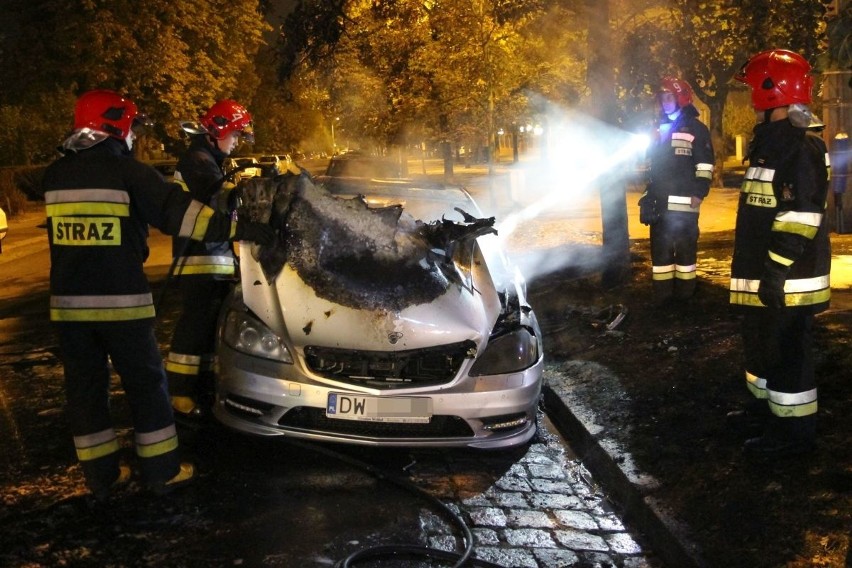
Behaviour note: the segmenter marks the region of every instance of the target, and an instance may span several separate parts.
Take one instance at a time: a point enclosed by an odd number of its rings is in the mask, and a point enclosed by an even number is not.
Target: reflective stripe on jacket
[[[690,209],[687,202],[671,202],[670,196],[678,196],[685,198],[697,197],[703,199],[708,195],[714,167],[714,155],[709,130],[698,118],[698,112],[692,104],[681,108],[681,113],[675,121],[660,124],[658,142],[650,149],[650,179],[657,202],[668,202],[668,211],[687,211],[697,213],[698,209]],[[683,208],[684,203],[688,206]]]
[[[830,299],[830,244],[825,214],[829,175],[827,154],[824,142],[818,135],[793,126],[788,120],[758,124],[749,157],[750,164],[742,185],[737,217],[734,250],[731,269],[730,303],[738,306],[764,308],[756,295],[767,261],[789,268],[784,288],[786,305],[790,307],[804,307],[815,313],[826,309]]]
[[[187,151],[178,162],[175,177],[192,198],[224,214],[229,214],[223,204],[227,200],[223,198],[229,189],[224,182],[224,174],[221,164],[225,156],[209,143],[206,136],[194,136]],[[175,264],[175,275],[188,276],[233,276],[236,271],[236,259],[228,242],[192,242],[182,238],[174,238],[173,243],[173,256],[178,260]]]
[[[148,255],[147,237],[149,224],[167,234],[182,235],[195,239],[228,240],[234,232],[229,218],[196,201],[176,185],[165,182],[156,170],[124,154],[124,142],[110,138],[86,150],[68,153],[47,167],[43,180],[51,260],[50,284],[51,290],[51,317],[53,321],[88,322],[128,321],[155,317],[150,288],[142,266]]]

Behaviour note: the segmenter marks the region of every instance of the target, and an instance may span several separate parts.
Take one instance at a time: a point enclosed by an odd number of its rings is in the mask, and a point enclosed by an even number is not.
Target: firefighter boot
[[[132,472],[130,467],[122,464],[123,465],[119,465],[119,471],[117,476],[113,482],[107,486],[95,488],[91,488],[92,495],[95,501],[99,503],[102,503],[108,500],[114,490],[126,485],[130,480]]]
[[[674,298],[679,301],[686,301],[690,299],[695,295],[697,282],[693,272],[693,278],[674,278]]]
[[[725,419],[725,425],[731,431],[746,438],[759,437],[764,430],[767,422],[771,420],[772,416],[767,400],[763,399],[753,398],[749,402],[738,408],[732,410],[727,413]]]
[[[775,416],[771,419],[764,434],[759,437],[747,440],[744,447],[746,454],[754,458],[763,459],[782,458],[806,454],[815,450],[816,427],[816,415],[792,418],[783,418]]]
[[[177,413],[183,415],[191,415],[198,410],[198,406],[196,402],[192,397],[184,396],[173,396],[171,399],[173,410]]]
[[[155,494],[159,496],[165,495],[176,489],[184,486],[190,482],[195,476],[195,468],[193,464],[188,462],[181,462],[178,473],[173,477],[164,483],[154,484],[150,485],[150,490]]]
[[[671,302],[674,296],[674,278],[663,280],[654,279],[652,282],[653,301],[655,307],[665,307]]]
[[[203,415],[202,409],[198,402],[193,397],[183,396],[172,396],[171,401],[175,421],[181,425],[191,427],[198,427]]]

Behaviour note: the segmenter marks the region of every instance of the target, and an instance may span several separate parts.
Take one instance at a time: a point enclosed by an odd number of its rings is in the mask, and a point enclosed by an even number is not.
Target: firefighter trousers
[[[176,475],[179,469],[178,441],[159,348],[154,333],[153,320],[138,320],[127,322],[87,323],[60,323],[56,325],[63,362],[68,415],[77,454],[88,486],[94,492],[108,488],[119,475],[120,444],[113,425],[110,410],[111,363],[119,378],[130,408],[134,431],[134,443],[143,481],[149,484],[162,484]]]
[[[657,222],[650,226],[653,295],[656,303],[663,303],[672,298],[683,300],[689,298],[694,294],[696,285],[697,245],[699,233],[698,220],[699,214],[695,212],[665,211]]]
[[[176,324],[166,362],[166,368],[169,384],[169,391],[172,397],[187,397],[197,402],[200,397],[212,395],[212,367],[218,317],[223,301],[230,291],[232,282],[204,275],[181,276],[180,285],[182,296],[182,311]]]
[[[817,392],[813,351],[813,328],[814,316],[809,310],[798,308],[771,309],[767,308],[748,309],[742,323],[742,334],[745,357],[747,387],[754,397],[766,400],[774,418],[770,427],[784,431],[784,436],[798,438],[804,441],[812,441],[814,436],[815,418],[817,411]]]

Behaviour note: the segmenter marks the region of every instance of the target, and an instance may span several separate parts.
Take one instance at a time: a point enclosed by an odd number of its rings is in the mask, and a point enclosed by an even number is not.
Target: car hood
[[[401,351],[471,341],[479,348],[486,342],[501,311],[501,301],[498,287],[489,271],[479,246],[475,245],[470,266],[455,266],[464,278],[449,284],[444,292],[427,302],[408,305],[399,309],[353,307],[319,295],[291,266],[286,265],[272,282],[268,282],[260,264],[253,256],[250,249],[257,247],[243,243],[241,247],[241,272],[243,303],[271,329],[291,343],[300,353],[307,346],[374,351]]]
[[[239,215],[269,223],[276,231],[276,240],[265,246],[241,244],[241,285],[244,304],[271,329],[299,350],[307,346],[358,350],[399,351],[466,342],[484,346],[506,303],[505,284],[514,281],[507,277],[505,257],[500,255],[493,218],[478,218],[460,209],[454,200],[444,200],[442,211],[461,215],[459,222],[443,218],[426,223],[404,212],[402,206],[370,207],[364,197],[341,199],[314,185],[308,175],[284,175],[271,179],[250,180],[241,185],[244,203]]]

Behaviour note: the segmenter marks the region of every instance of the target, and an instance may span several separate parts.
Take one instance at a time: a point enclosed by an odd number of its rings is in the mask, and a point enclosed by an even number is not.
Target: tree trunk
[[[724,165],[726,154],[725,140],[723,128],[723,115],[725,102],[727,98],[728,90],[719,88],[715,97],[707,99],[707,104],[710,113],[709,128],[715,156],[714,172],[711,187],[723,187],[723,183]]]
[[[609,22],[609,0],[585,0],[589,23],[588,46],[587,81],[591,92],[588,112],[605,123],[616,124],[615,72],[612,57],[614,50],[606,47],[614,45]],[[602,274],[602,285],[606,288],[611,288],[624,283],[629,275],[630,262],[626,199],[625,192],[626,181],[623,176],[608,175],[600,177],[599,182],[603,236],[604,267]]]

